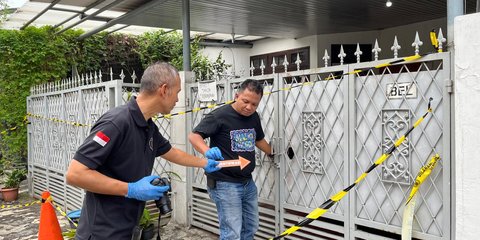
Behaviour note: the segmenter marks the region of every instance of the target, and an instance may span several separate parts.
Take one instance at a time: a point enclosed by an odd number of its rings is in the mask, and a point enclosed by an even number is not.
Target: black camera
[[[154,201],[161,214],[166,214],[172,211],[170,198],[168,193],[171,192],[171,186],[168,191],[164,192],[162,197],[159,199]],[[157,186],[170,186],[170,182],[168,178],[164,177],[162,178],[157,178],[152,181],[151,184]]]

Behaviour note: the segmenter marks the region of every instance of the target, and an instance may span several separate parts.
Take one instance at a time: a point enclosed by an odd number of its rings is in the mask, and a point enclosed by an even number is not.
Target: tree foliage
[[[24,30],[0,30],[0,132],[4,132],[0,137],[0,150],[4,158],[8,158],[16,161],[26,161],[27,153],[27,138],[26,125],[22,124],[26,111],[26,98],[29,94],[31,86],[64,78],[75,72],[84,73],[101,69],[107,69],[114,64],[126,66],[133,61],[141,62],[145,66],[156,61],[167,61],[182,71],[182,36],[176,32],[166,33],[162,31],[151,32],[138,36],[100,33],[78,42],[77,38],[84,32],[80,30],[68,30],[58,36],[52,26],[45,27],[28,27]],[[199,54],[198,40],[192,41],[192,66],[197,73],[212,71],[214,63],[209,62],[207,58]],[[15,130],[10,130],[16,126]]]

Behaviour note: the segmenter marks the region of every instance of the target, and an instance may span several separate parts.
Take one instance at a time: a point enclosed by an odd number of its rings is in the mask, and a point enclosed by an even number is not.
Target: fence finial
[[[131,77],[132,78],[132,82],[135,83],[136,83],[137,75],[136,77],[135,70],[133,70],[133,73]]]
[[[277,65],[275,61],[275,57],[273,57],[271,66],[272,68],[272,73],[275,74],[275,69]]]
[[[101,83],[102,81],[102,73],[101,68],[98,72],[98,83]]]
[[[121,71],[120,75],[119,75],[121,80],[123,81],[125,77],[125,75],[122,67]]]
[[[300,56],[298,52],[297,54],[295,63],[297,67],[297,71],[301,70],[300,69],[300,64],[302,63],[302,59],[301,61]]]
[[[359,43],[357,43],[357,47],[355,52],[354,53],[355,57],[356,55],[357,63],[360,63],[360,58],[363,53],[360,49]]]
[[[328,67],[328,60],[330,59],[330,55],[329,57],[327,49],[325,49],[325,53],[322,59],[324,60],[325,66],[326,67]]]
[[[283,64],[285,70],[285,74],[288,70],[288,68],[289,62],[287,60],[287,56],[285,54]]]
[[[442,32],[442,30],[440,27],[437,39],[438,43],[438,52],[443,52],[443,43],[447,42],[446,41],[446,37],[445,39]]]
[[[416,48],[415,49],[415,55],[419,55],[419,49],[421,45],[422,47],[423,43],[420,39],[419,36],[418,31],[416,31],[415,39],[413,43],[412,42],[412,47]]]
[[[250,76],[253,76],[254,74],[255,66],[254,68],[253,61],[251,61],[249,71],[250,69]]]
[[[344,59],[346,56],[346,55],[343,48],[343,44],[342,43],[340,50],[340,54],[339,52],[338,56],[340,59],[340,65],[343,65],[344,61]]]
[[[264,72],[265,66],[262,58],[260,67],[261,71],[261,75],[264,75]]]
[[[398,57],[398,50],[402,49],[401,48],[401,47],[398,43],[397,36],[395,36],[393,46],[392,45],[391,49],[394,53],[394,59],[397,59]]]
[[[98,81],[98,75],[97,71],[94,71],[94,76],[93,83],[97,83]]]
[[[375,40],[374,49],[373,47],[372,51],[374,54],[374,60],[377,61],[378,61],[378,55],[380,51],[381,53],[381,49],[378,44],[378,39]]]

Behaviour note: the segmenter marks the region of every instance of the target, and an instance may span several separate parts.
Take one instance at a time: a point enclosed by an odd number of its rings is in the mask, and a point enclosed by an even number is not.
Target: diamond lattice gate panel
[[[413,237],[423,239],[450,239],[450,192],[449,187],[450,171],[449,96],[444,85],[449,76],[450,63],[448,53],[430,55],[415,63],[403,64],[372,70],[354,76],[352,84],[354,91],[352,126],[354,141],[351,147],[352,153],[353,175],[358,176],[369,167],[373,160],[380,156],[426,112],[429,97],[433,98],[433,111],[392,154],[384,163],[371,172],[364,182],[356,187],[352,202],[355,226],[354,236],[363,239],[370,239],[382,236],[398,237],[401,232],[403,210],[416,175],[422,166],[427,163],[434,154],[439,153],[442,160],[421,187],[417,199],[414,222]],[[350,65],[351,68],[362,68],[366,65]]]
[[[270,237],[275,233],[276,219],[276,186],[275,182],[277,177],[276,164],[262,153],[257,152],[256,157],[256,168],[253,174],[259,193],[260,226],[255,238],[264,239]],[[218,234],[218,220],[215,206],[210,199],[206,190],[206,179],[203,170],[194,169],[192,173],[191,205],[190,220],[192,225],[207,229]],[[233,100],[239,84],[246,79],[236,79],[227,81],[225,80],[217,82],[217,88],[218,102],[201,102],[197,100],[198,92],[196,84],[192,84],[189,88],[190,94],[191,108],[194,109],[224,102],[227,100]],[[276,95],[264,94],[258,108],[265,134],[265,138],[269,143],[274,137],[274,131],[276,124],[274,109],[275,102],[278,101]],[[188,121],[190,131],[199,123],[203,116],[213,109],[208,107],[207,109],[193,112]],[[264,92],[271,92],[273,89],[273,74],[269,77],[265,76],[252,79],[261,81],[264,86]],[[198,153],[190,149],[194,154],[198,155]]]
[[[282,87],[280,109],[280,134],[282,141],[280,174],[282,215],[281,222],[282,229],[288,228],[303,218],[313,209],[319,206],[327,199],[346,185],[348,165],[347,140],[348,109],[346,104],[348,95],[347,82],[341,74],[347,71],[347,66],[339,66],[292,75],[281,75]],[[294,239],[323,239],[343,239],[343,223],[348,220],[348,202],[341,202],[331,208],[329,212],[321,219],[301,228],[288,237]]]
[[[100,82],[101,76],[95,76],[88,80],[82,79],[71,79],[62,81],[61,84],[49,84],[36,88],[27,99],[27,110],[29,114],[28,139],[28,157],[30,189],[30,193],[38,198],[45,189],[50,191],[56,203],[66,211],[77,209],[81,207],[83,199],[83,190],[66,184],[64,175],[73,156],[78,147],[89,133],[91,127],[98,119],[104,113],[109,109],[127,102],[130,98],[138,94],[139,84],[125,83],[121,80],[114,80],[106,82]],[[157,120],[157,124],[162,135],[169,137],[171,132],[169,121]],[[160,173],[171,168],[162,160],[157,162],[155,172]]]
[[[206,188],[206,178],[203,169],[197,168],[189,168],[188,171],[189,178],[187,179],[188,183],[191,187],[188,191],[190,202],[188,203],[190,211],[189,212],[189,221],[192,225],[214,232],[218,233],[218,222],[216,209],[214,204],[209,197]],[[188,105],[193,111],[187,117],[187,129],[190,133],[194,127],[200,122],[204,115],[212,111],[214,107],[208,108],[205,107],[224,102],[229,97],[225,96],[227,92],[225,88],[229,86],[225,81],[218,82],[216,87],[217,91],[218,100],[214,102],[201,102],[198,98],[198,88],[196,83],[191,84],[187,87],[188,93]],[[187,144],[188,151],[197,156],[202,157],[202,155],[193,150],[191,144]]]

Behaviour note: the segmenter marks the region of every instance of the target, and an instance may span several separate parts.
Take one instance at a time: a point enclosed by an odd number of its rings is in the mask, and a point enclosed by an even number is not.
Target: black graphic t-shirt
[[[240,155],[251,163],[241,170],[240,167],[235,167],[223,168],[220,170],[207,175],[217,180],[221,180],[231,182],[242,182],[252,178],[251,174],[255,167],[255,142],[264,138],[264,133],[261,126],[261,122],[257,112],[248,117],[241,115],[235,111],[231,105],[226,105],[217,109],[206,115],[198,125],[194,128],[193,132],[200,134],[204,138],[210,138],[210,147],[219,147],[225,160],[237,159]]]

